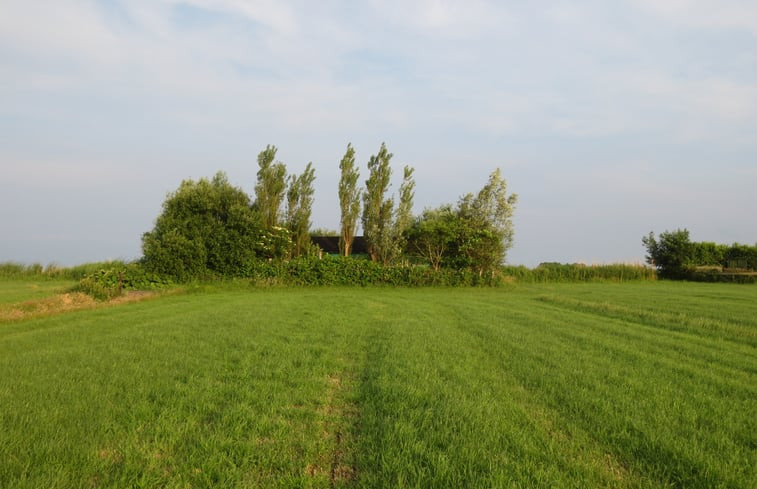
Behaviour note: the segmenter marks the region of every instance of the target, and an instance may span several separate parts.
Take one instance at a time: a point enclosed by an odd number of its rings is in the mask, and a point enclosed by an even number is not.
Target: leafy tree
[[[314,169],[311,162],[307,166],[303,173],[298,176],[292,174],[289,178],[289,187],[287,193],[287,227],[291,233],[293,245],[293,255],[298,256],[306,253],[311,244],[309,232],[311,224],[312,209],[314,190],[313,183],[315,179]]]
[[[387,198],[392,171],[390,165],[390,161],[393,155],[387,151],[386,146],[383,142],[377,155],[371,156],[368,164],[369,176],[363,196],[364,206],[362,223],[367,247],[372,260],[385,264],[389,264],[401,257],[404,241],[403,233],[412,225],[412,216],[411,212],[414,194],[415,183],[412,177],[414,170],[409,166],[404,167],[403,180],[400,189],[400,201],[396,211],[394,207],[394,198]]]
[[[504,262],[507,250],[512,246],[513,238],[512,217],[517,199],[515,194],[508,195],[505,180],[501,177],[501,173],[499,168],[491,174],[487,183],[477,194],[466,194],[459,201],[456,210],[449,205],[445,205],[437,209],[427,210],[417,219],[407,233],[409,248],[418,256],[425,258],[433,268],[471,269],[480,275],[495,268]]]
[[[685,229],[678,229],[674,231],[661,232],[657,240],[652,232],[642,238],[642,242],[647,249],[646,261],[657,268],[660,278],[685,278],[690,267],[694,265],[692,261],[694,250],[694,246],[690,240],[689,230]]]
[[[279,226],[281,218],[281,207],[286,193],[286,166],[280,162],[275,162],[277,147],[268,144],[266,149],[260,152],[258,156],[259,169],[257,173],[257,182],[255,188],[256,201],[255,206],[260,216],[261,221],[264,227],[269,230]]]
[[[348,144],[346,152],[340,163],[341,175],[339,185],[339,197],[341,213],[341,221],[340,250],[344,256],[349,256],[350,254],[356,231],[357,223],[360,213],[360,192],[358,188],[359,171],[355,166],[355,151],[351,144]]]
[[[459,228],[460,221],[457,212],[448,204],[435,209],[426,209],[413,223],[406,233],[408,250],[412,254],[427,260],[434,270],[438,270],[449,253],[456,245],[456,241],[460,233]]]
[[[249,196],[240,189],[231,185],[224,173],[218,172],[212,180],[202,179],[198,181],[185,180],[175,192],[168,194],[161,214],[157,219],[153,230],[143,235],[143,252],[145,266],[152,271],[172,276],[182,280],[208,273],[232,275],[249,264],[255,258],[261,232],[257,219],[251,208]]]
[[[468,194],[461,198],[458,205],[458,211],[463,223],[461,227],[462,233],[457,251],[462,255],[469,266],[480,273],[491,270],[504,262],[508,250],[512,247],[514,234],[512,218],[517,200],[517,194],[508,194],[506,181],[501,175],[499,168],[490,174],[488,182],[476,195]]]
[[[369,176],[363,196],[364,207],[362,221],[367,248],[372,260],[387,264],[391,259],[393,242],[392,211],[394,204],[393,199],[386,197],[390,184],[391,172],[390,162],[393,155],[389,152],[383,142],[377,155],[371,156],[368,163]]]
[[[394,252],[396,256],[400,256],[404,249],[406,243],[405,238],[406,231],[411,227],[413,219],[412,210],[414,195],[415,182],[413,178],[414,168],[405,165],[403,173],[403,181],[400,187],[399,194],[399,201],[395,216],[394,229]]]

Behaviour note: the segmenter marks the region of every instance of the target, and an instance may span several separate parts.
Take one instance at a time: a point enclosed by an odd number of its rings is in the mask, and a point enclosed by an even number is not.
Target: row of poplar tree
[[[175,192],[169,193],[152,231],[143,235],[143,263],[154,271],[182,279],[200,276],[209,272],[229,276],[244,276],[256,260],[284,260],[320,252],[310,239],[315,174],[313,164],[309,162],[302,174],[288,174],[285,164],[276,159],[277,148],[269,144],[258,156],[258,168],[254,199],[239,188],[231,185],[223,172],[218,172],[212,179],[184,180]],[[409,258],[424,261],[434,268],[469,268],[482,273],[502,263],[513,239],[512,217],[517,195],[507,193],[507,186],[498,169],[492,173],[487,183],[478,193],[463,195],[456,205],[446,204],[434,209],[426,209],[419,217],[412,214],[415,184],[412,167],[405,166],[397,200],[389,194],[392,155],[384,144],[367,162],[368,174],[364,187],[359,184],[360,172],[355,161],[355,149],[349,144],[339,164],[340,240],[341,254],[349,257],[360,222],[370,259],[385,265],[407,263]]]

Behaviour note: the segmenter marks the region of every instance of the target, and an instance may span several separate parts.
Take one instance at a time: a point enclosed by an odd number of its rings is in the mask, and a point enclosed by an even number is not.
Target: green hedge
[[[426,266],[387,266],[368,260],[336,256],[327,256],[321,259],[314,257],[305,256],[285,261],[256,261],[250,268],[248,277],[257,285],[328,285],[351,286],[371,286],[376,285],[399,286],[497,286],[507,283],[507,277],[501,272],[480,275],[471,271],[446,269],[434,270]]]
[[[689,269],[683,278],[686,280],[701,282],[730,283],[750,284],[757,283],[757,273],[732,273],[720,271],[719,269]]]

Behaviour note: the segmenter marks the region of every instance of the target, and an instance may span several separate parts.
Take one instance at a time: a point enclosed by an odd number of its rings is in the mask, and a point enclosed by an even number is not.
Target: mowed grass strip
[[[756,477],[757,356],[749,331],[756,328],[755,286],[655,284],[529,286],[510,289],[273,289],[187,295],[0,326],[0,487],[751,487]],[[722,324],[713,337],[710,320]]]

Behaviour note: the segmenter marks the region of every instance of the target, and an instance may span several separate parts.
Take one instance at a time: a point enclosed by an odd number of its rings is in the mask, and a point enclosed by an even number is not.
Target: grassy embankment
[[[498,289],[359,289],[337,288],[251,290],[169,296],[153,301],[0,324],[0,487],[719,487],[751,487],[757,476],[757,287],[662,282],[658,283],[540,285]]]

